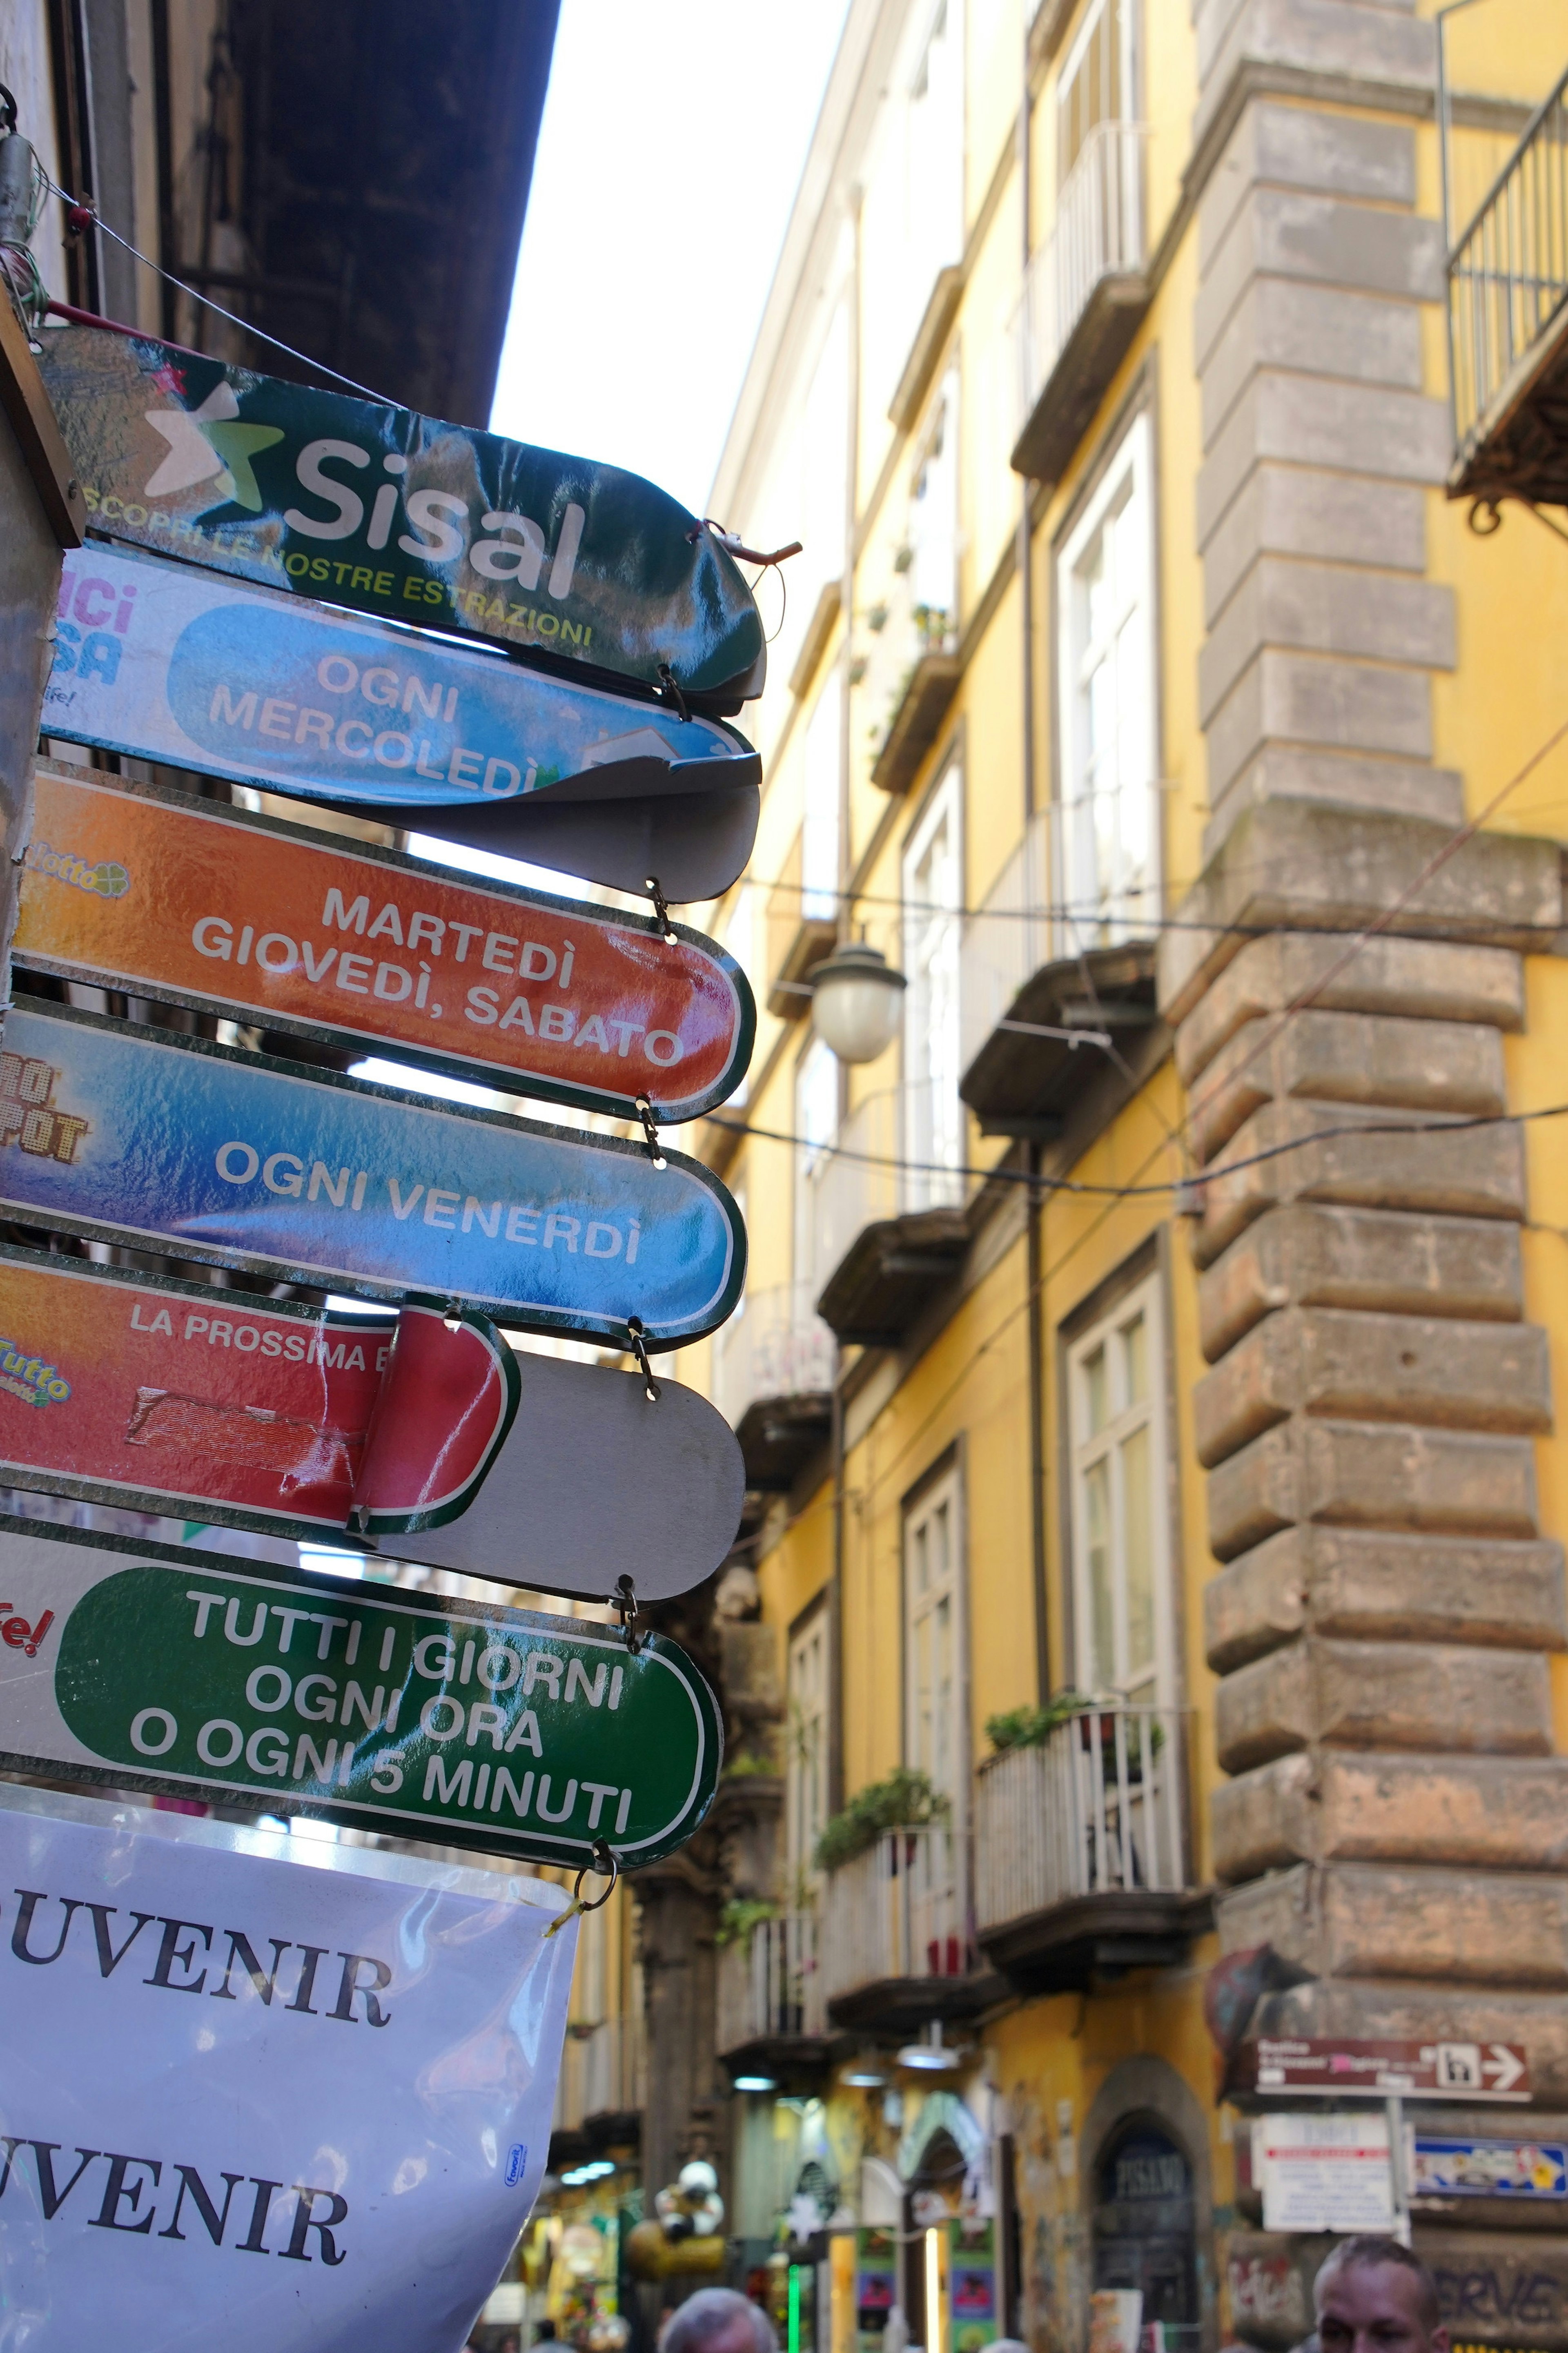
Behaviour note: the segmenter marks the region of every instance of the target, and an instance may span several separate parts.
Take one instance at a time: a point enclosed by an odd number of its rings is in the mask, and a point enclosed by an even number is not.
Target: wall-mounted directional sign
[[[731,1312],[744,1279],[744,1226],[728,1191],[702,1165],[671,1153],[659,1167],[640,1145],[455,1107],[207,1043],[18,999],[6,1017],[0,1064],[0,1208],[27,1223],[170,1250],[178,1255],[387,1296],[460,1299],[521,1328],[601,1336],[626,1345],[628,1317],[641,1318],[651,1347],[672,1347],[716,1328]]]
[[[651,872],[668,899],[706,896],[727,888],[744,865],[755,832],[760,760],[742,736],[721,723],[545,674],[487,649],[353,617],[313,601],[238,586],[185,564],[117,553],[95,542],[67,564],[60,592],[55,657],[41,723],[44,733],[296,795],[481,849],[566,868],[593,881],[640,892]]]
[[[1263,2094],[1446,2100],[1462,2105],[1479,2101],[1528,2103],[1531,2095],[1528,2054],[1522,2046],[1512,2043],[1343,2038],[1258,2037],[1241,2045],[1237,2089]]]
[[[87,498],[90,528],[224,572],[385,617],[456,630],[656,686],[668,670],[686,698],[724,711],[762,691],[766,658],[757,608],[737,566],[710,533],[668,495],[635,475],[375,403],[259,375],[145,339],[74,327],[46,332],[40,367]]]
[[[40,765],[14,955],[24,965],[330,1041],[350,1039],[401,1049],[454,1074],[626,1116],[645,1095],[662,1122],[687,1120],[725,1100],[744,1075],[755,1026],[751,990],[735,962],[696,933],[667,940],[656,921],[488,883],[319,832],[81,771]]]
[[[618,1630],[595,1623],[244,1566],[173,1547],[79,1536],[0,1516],[0,1761],[8,1768],[297,1812],[573,1867],[588,1864],[600,1840],[630,1869],[673,1852],[699,1828],[715,1792],[722,1751],[721,1722],[710,1686],[676,1645],[653,1635],[632,1652]]]
[[[349,1527],[368,1537],[438,1525],[468,1508],[512,1427],[521,1389],[516,1356],[483,1318],[447,1319],[439,1310],[405,1306],[397,1319],[342,1314],[0,1246],[0,1482],[155,1513],[195,1513],[214,1523],[314,1538]]]

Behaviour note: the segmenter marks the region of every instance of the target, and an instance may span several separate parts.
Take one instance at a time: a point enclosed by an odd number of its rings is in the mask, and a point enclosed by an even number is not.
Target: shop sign
[[[563,798],[596,807],[608,831],[619,829],[618,804],[631,797],[730,797],[759,784],[760,761],[742,735],[718,722],[552,676],[462,644],[353,617],[307,599],[239,586],[181,563],[125,555],[92,542],[67,564],[59,594],[54,659],[40,721],[43,733],[293,795],[523,858],[548,848],[549,811]],[[659,877],[668,897],[695,895]],[[620,882],[618,871],[589,879]]]
[[[366,1537],[439,1525],[467,1511],[512,1427],[521,1388],[516,1357],[486,1319],[407,1305],[396,1319],[343,1314],[0,1247],[0,1481],[152,1513],[193,1514],[213,1523],[316,1538],[351,1526]]]
[[[693,932],[667,939],[657,921],[468,879],[393,853],[155,789],[40,765],[14,954],[23,965],[340,1044],[346,1039],[416,1055],[422,1066],[627,1117],[643,1096],[661,1121],[686,1121],[725,1100],[746,1071],[756,1019],[749,986],[732,958]]]
[[[407,623],[473,634],[535,655],[657,686],[668,668],[684,695],[731,709],[763,691],[766,656],[757,607],[736,565],[712,533],[659,489],[625,471],[421,416],[394,406],[271,378],[147,339],[79,326],[45,332],[39,366],[84,490],[90,530],[232,575]]]
[[[0,1526],[0,1588],[7,1610],[33,1630],[28,1645],[12,1646],[0,1625],[0,1713],[5,1768],[142,1788],[221,1804],[317,1812],[365,1827],[580,1869],[605,1845],[620,1864],[633,1868],[673,1853],[700,1824],[715,1791],[723,1740],[713,1694],[683,1652],[662,1637],[647,1636],[633,1652],[617,1627],[254,1567],[185,1550],[94,1538],[7,1519]]]
[[[713,1330],[731,1312],[744,1278],[745,1231],[731,1197],[702,1165],[670,1153],[660,1166],[638,1143],[542,1126],[498,1113],[447,1107],[328,1072],[309,1072],[247,1052],[19,998],[6,1016],[0,1065],[0,1206],[26,1222],[124,1241],[327,1287],[462,1302],[523,1328],[600,1336],[626,1345],[628,1318],[641,1317],[652,1346],[668,1347]]]
[[[1237,2090],[1329,2096],[1528,2103],[1531,2095],[1528,2055],[1522,2046],[1501,2042],[1259,2037],[1241,2046]]]
[[[1417,2134],[1415,2144],[1412,2194],[1419,2198],[1497,2197],[1532,2201],[1568,2200],[1568,2142],[1436,2137]]]
[[[1266,2231],[1389,2233],[1395,2222],[1387,2119],[1365,2114],[1345,2117],[1307,2113],[1263,2116],[1253,2126],[1254,2177],[1262,2187]]]
[[[568,1898],[545,1882],[345,1846],[327,1850],[276,1833],[13,1787],[0,1807],[0,1970],[9,2048],[0,2106],[0,2225],[5,2234],[6,2336],[39,2347],[221,2345],[226,2353],[373,2344],[383,2353],[460,2346],[520,2232],[545,2172],[575,1947],[575,1924],[549,1936]]]

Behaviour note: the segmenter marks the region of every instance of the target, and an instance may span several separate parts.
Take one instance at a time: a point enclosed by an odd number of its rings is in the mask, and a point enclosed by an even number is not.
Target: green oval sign
[[[694,1832],[713,1798],[722,1751],[721,1724],[710,1687],[675,1644],[653,1635],[633,1654],[616,1628],[542,1614],[367,1592],[342,1582],[217,1567],[197,1554],[127,1566],[110,1553],[29,1535],[0,1536],[0,1577],[31,1637],[53,1592],[54,1641],[44,1625],[36,1647],[43,1660],[53,1649],[53,1708],[23,1642],[0,1654],[7,1750],[71,1771],[85,1765],[214,1801],[310,1811],[576,1868],[604,1841],[625,1868],[669,1854]]]

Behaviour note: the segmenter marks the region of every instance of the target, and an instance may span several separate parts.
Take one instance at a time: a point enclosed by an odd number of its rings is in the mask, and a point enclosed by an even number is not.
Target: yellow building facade
[[[761,1626],[772,1678],[727,1780],[715,2039],[742,2265],[797,2265],[795,2338],[871,2353],[897,2306],[914,2342],[952,2353],[1010,2331],[1044,2348],[1099,2343],[1289,2348],[1306,2335],[1321,2233],[1266,2229],[1245,2084],[1260,2035],[1527,2048],[1529,2111],[1454,2096],[1420,2113],[1413,2224],[1465,2342],[1568,2347],[1568,2204],[1447,2189],[1438,2140],[1507,2149],[1568,2114],[1562,1451],[1552,1405],[1568,1226],[1557,1104],[1568,709],[1552,649],[1568,626],[1568,549],[1518,500],[1565,497],[1550,364],[1568,248],[1561,86],[1568,23],[1491,0],[1439,31],[1428,12],[1328,0],[853,0],[711,504],[752,547],[805,544],[758,593],[776,628],[757,728],[765,799],[749,875],[705,920],[751,974],[762,1018],[748,1091],[692,1136],[743,1203],[752,1253],[742,1311],[678,1366],[737,1426],[751,1489],[730,1614]],[[853,982],[835,962],[862,941],[902,980]]]

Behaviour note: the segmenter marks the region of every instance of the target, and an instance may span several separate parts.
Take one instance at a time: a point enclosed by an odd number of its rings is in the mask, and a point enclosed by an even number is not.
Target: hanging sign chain
[[[668,1165],[661,1150],[658,1125],[649,1097],[640,1094],[636,1100],[636,1110],[643,1126],[645,1145],[654,1168],[663,1171]]]
[[[607,1903],[618,1880],[618,1862],[605,1841],[600,1840],[594,1842],[592,1865],[584,1865],[576,1876],[572,1901],[566,1908],[552,1921],[543,1933],[546,1941],[564,1926],[574,1916],[595,1911]],[[609,1883],[603,1894],[591,1901],[585,1901],[582,1894],[583,1884],[590,1867],[600,1874],[608,1876]]]
[[[611,1597],[611,1606],[616,1609],[621,1619],[623,1637],[628,1652],[633,1656],[639,1655],[647,1637],[637,1633],[638,1606],[632,1577],[625,1572],[619,1579],[616,1593]]]
[[[678,935],[670,920],[668,904],[661,890],[658,877],[650,875],[645,878],[645,886],[654,901],[656,917],[667,944],[678,944]]]
[[[627,1328],[632,1351],[644,1378],[646,1397],[649,1402],[658,1402],[661,1395],[659,1386],[652,1372],[646,1343],[646,1327],[640,1318],[635,1315],[627,1319]]]

